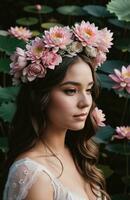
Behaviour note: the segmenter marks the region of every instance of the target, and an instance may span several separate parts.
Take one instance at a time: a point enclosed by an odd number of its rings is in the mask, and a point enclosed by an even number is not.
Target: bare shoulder
[[[29,190],[25,200],[53,200],[53,190],[54,192],[50,177],[46,174],[45,173],[41,173],[41,174],[38,178],[36,182],[33,184]]]

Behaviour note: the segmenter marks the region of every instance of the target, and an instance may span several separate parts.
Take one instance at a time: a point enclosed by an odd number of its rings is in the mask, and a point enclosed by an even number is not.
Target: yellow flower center
[[[123,77],[126,78],[130,78],[130,71],[123,73]]]
[[[87,28],[86,30],[85,28],[85,33],[87,37],[89,37],[93,36],[93,31],[92,30]]]
[[[61,33],[56,32],[53,36],[55,39],[61,39],[63,37]]]
[[[38,55],[42,53],[43,49],[43,47],[41,46],[37,46],[39,47],[34,48],[34,54]]]
[[[129,132],[130,132],[130,127],[126,127],[126,131]]]

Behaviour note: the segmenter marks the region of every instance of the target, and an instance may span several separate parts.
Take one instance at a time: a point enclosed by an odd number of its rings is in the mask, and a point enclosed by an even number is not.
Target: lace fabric
[[[53,188],[53,199],[56,200],[85,200],[85,199],[80,197],[79,195],[72,192],[67,188],[62,185],[59,180],[55,178],[48,170],[48,169],[39,163],[30,159],[31,158],[25,158],[14,162],[10,168],[8,178],[5,187],[4,191],[3,200],[23,200],[25,199],[27,195],[29,190],[34,183],[36,183],[37,180],[41,173],[45,173],[49,176],[51,184],[52,184]],[[101,200],[101,198],[96,199],[99,200]]]

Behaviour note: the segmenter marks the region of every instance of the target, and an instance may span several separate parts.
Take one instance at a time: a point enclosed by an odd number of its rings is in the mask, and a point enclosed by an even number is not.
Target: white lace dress
[[[27,157],[26,158],[15,161],[10,168],[8,178],[5,186],[3,200],[21,200],[25,199],[28,193],[28,191],[31,187],[37,180],[41,173],[45,173],[50,177],[51,183],[53,187],[54,192],[53,193],[54,196],[53,197],[54,200],[85,200],[85,199],[80,197],[79,195],[72,192],[67,188],[62,185],[60,181],[51,174],[46,167],[45,167],[39,163]],[[96,199],[99,200],[101,200],[101,197],[100,197]]]

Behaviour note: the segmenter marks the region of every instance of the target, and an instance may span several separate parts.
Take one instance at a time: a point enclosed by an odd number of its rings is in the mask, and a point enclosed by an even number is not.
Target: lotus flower
[[[42,39],[38,37],[36,37],[35,40],[32,40],[31,44],[27,44],[26,46],[27,52],[26,52],[28,59],[28,60],[32,60],[32,62],[36,62],[38,63],[40,58],[41,58],[45,49],[45,47]]]
[[[25,68],[24,67],[23,74],[23,79],[22,79],[23,81],[25,76],[26,77],[25,80],[25,82],[27,78],[28,81],[33,81],[36,77],[43,78],[45,76],[46,72],[46,70],[43,65],[34,63],[29,65]]]
[[[99,35],[100,39],[98,45],[98,47],[97,48],[102,51],[105,52],[109,52],[109,50],[107,49],[111,48],[111,47],[113,43],[111,41],[114,39],[112,38],[113,34],[112,31],[111,33],[109,29],[108,31],[107,28],[103,28],[105,29],[99,30]]]
[[[15,26],[17,27],[11,27],[8,31],[10,35],[17,38],[22,40],[27,41],[32,37],[32,34],[30,30],[26,29],[26,27],[21,27],[23,26],[19,27]]]
[[[110,74],[109,76],[115,83],[116,81],[116,85],[112,87],[115,89],[120,90],[126,89],[127,92],[130,93],[130,65],[128,65],[127,68],[124,66],[123,65],[120,72],[118,69],[114,69],[115,74]]]
[[[42,58],[42,62],[44,66],[48,67],[46,68],[54,69],[56,65],[60,65],[58,64],[62,62],[62,57],[54,52],[52,51],[45,51],[43,54]]]
[[[83,46],[87,46],[88,45],[93,46],[97,46],[97,44],[99,40],[99,34],[97,26],[96,28],[94,24],[90,24],[89,22],[82,21],[81,24],[78,24],[76,23],[74,28],[73,28],[75,36],[76,36],[79,41],[81,41]]]
[[[120,127],[116,127],[116,132],[117,134],[113,136],[113,138],[120,139],[125,139],[125,138],[129,140],[130,140],[130,127],[128,126],[124,127],[126,126],[122,126]]]
[[[71,36],[72,38],[72,34],[71,31],[69,27],[60,27],[57,26],[50,28],[50,31],[45,31],[45,35],[43,36],[45,44],[45,46],[50,48],[51,47],[55,47],[56,50],[56,47],[58,51],[59,47],[61,49],[65,49],[67,45],[69,45],[72,41]]]
[[[11,70],[11,74],[15,74],[15,73],[20,71],[25,67],[27,63],[27,59],[26,54],[24,50],[18,47],[17,46],[15,53],[11,56],[11,60],[13,61],[10,65]]]
[[[102,110],[97,108],[96,106],[95,108],[92,112],[92,115],[97,125],[102,127],[105,126],[104,120],[105,121],[106,120],[105,117],[105,115]]]
[[[76,53],[80,53],[83,49],[83,47],[81,43],[81,42],[76,41],[72,42],[67,48],[67,51],[70,56],[74,56],[78,54]]]
[[[43,7],[39,4],[36,4],[35,7],[39,12],[42,8]]]
[[[101,51],[97,51],[97,54],[95,58],[93,59],[92,64],[93,67],[96,68],[99,66],[101,66],[101,64],[102,64],[106,61],[106,57],[107,58],[105,53]]]

